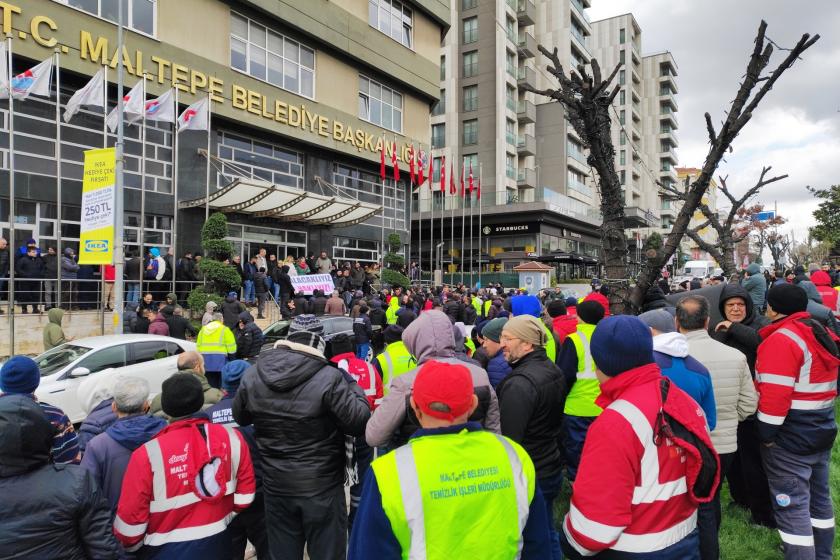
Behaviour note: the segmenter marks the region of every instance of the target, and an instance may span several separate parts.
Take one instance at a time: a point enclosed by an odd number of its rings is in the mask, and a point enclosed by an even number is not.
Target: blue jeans
[[[356,345],[356,357],[360,359],[367,360],[368,355],[370,347],[370,342],[366,343],[361,343]]]
[[[552,560],[560,560],[563,558],[560,547],[559,535],[556,527],[553,510],[554,502],[559,494],[562,487],[563,477],[562,470],[556,474],[543,478],[538,478],[537,483],[543,495],[549,520],[552,545]]]
[[[274,296],[274,298],[278,303],[279,305],[280,301],[280,286],[278,283],[274,283],[272,287],[272,291]]]
[[[140,287],[139,283],[135,282],[126,282],[126,303],[132,303],[139,304],[140,294]]]
[[[255,299],[254,284],[253,280],[244,280],[244,291],[243,302],[253,302]]]

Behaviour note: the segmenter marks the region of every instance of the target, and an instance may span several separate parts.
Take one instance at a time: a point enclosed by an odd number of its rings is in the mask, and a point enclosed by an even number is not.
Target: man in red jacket
[[[593,333],[590,346],[602,392],[596,401],[604,410],[589,428],[573,490],[570,510],[564,521],[562,538],[565,558],[584,558],[600,553],[611,559],[654,558],[661,560],[699,560],[699,540],[697,530],[697,501],[707,501],[713,494],[718,481],[716,473],[706,496],[695,496],[696,455],[659,431],[658,415],[662,409],[662,375],[654,360],[652,337],[649,329],[636,317],[621,315],[603,319]],[[720,471],[703,414],[696,401],[672,384],[668,390],[666,411],[710,450],[715,460],[715,473]]]
[[[757,418],[759,436],[763,444],[762,457],[773,502],[774,515],[783,546],[786,559],[828,560],[832,558],[835,524],[829,484],[829,466],[831,450],[837,431],[835,412],[839,360],[837,346],[829,333],[807,313],[808,297],[804,289],[796,285],[782,284],[768,291],[766,316],[774,322],[760,330],[762,342],[758,349],[756,365],[756,379],[759,398]]]
[[[232,558],[231,536],[226,528],[235,515],[249,506],[254,499],[255,479],[248,445],[238,431],[220,424],[212,424],[206,416],[196,416],[204,404],[203,390],[197,377],[191,374],[176,374],[164,381],[162,388],[162,409],[172,419],[171,424],[151,440],[133,452],[125,473],[113,531],[127,551],[144,550],[140,553],[143,559]]]

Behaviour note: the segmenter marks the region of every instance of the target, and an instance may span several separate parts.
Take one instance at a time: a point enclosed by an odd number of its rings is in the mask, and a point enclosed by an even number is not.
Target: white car
[[[143,377],[148,380],[152,396],[160,392],[162,382],[177,371],[178,354],[197,349],[193,342],[158,335],[124,334],[89,337],[65,343],[34,358],[41,372],[41,382],[35,393],[39,400],[62,409],[74,424],[83,421],[87,414],[78,396],[79,385],[84,381],[87,386],[92,379],[106,375],[127,375]]]

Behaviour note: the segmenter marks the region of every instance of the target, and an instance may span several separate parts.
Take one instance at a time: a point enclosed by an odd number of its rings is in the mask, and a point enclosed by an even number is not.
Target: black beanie
[[[577,307],[577,314],[586,324],[597,325],[604,317],[605,312],[603,307],[599,302],[592,300],[580,302]]]
[[[204,396],[201,382],[194,373],[176,373],[164,381],[162,385],[161,406],[164,413],[173,418],[177,418],[189,416],[201,410],[204,404]]]
[[[798,312],[803,312],[807,310],[808,300],[808,296],[806,292],[802,287],[792,284],[785,283],[773,287],[768,291],[767,298],[767,304],[775,311],[784,315],[791,315]]]

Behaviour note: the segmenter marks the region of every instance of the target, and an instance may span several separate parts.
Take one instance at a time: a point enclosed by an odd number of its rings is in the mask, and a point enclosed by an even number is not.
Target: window
[[[440,58],[440,74],[439,78],[441,81],[445,80],[446,72],[446,58],[443,54]]]
[[[619,85],[625,85],[626,81],[626,71],[624,70],[620,70],[619,73]]]
[[[626,183],[626,172],[625,170],[621,170],[619,173],[620,183],[621,185],[625,185]]]
[[[83,367],[88,369],[92,373],[96,373],[109,368],[118,368],[126,366],[126,345],[120,344],[89,353],[86,357],[79,362],[77,367]]]
[[[398,0],[369,0],[369,24],[407,47],[412,49],[413,23],[413,15],[411,9]]]
[[[624,64],[626,61],[626,51],[623,49],[619,51],[619,59],[620,63]]]
[[[515,20],[511,18],[506,18],[506,35],[508,39],[515,44],[517,44],[517,34],[518,28]]]
[[[510,154],[506,154],[506,176],[511,179],[517,179],[516,169],[516,165],[515,156]]]
[[[478,139],[478,119],[471,119],[463,122],[463,145],[469,145],[476,144]]]
[[[506,88],[506,105],[509,110],[513,111],[517,111],[516,100],[516,90],[514,87],[507,85]]]
[[[478,19],[476,15],[474,17],[463,19],[463,44],[468,44],[477,41],[478,37]]]
[[[506,50],[506,70],[509,75],[515,78],[517,77],[517,68],[516,55]]]
[[[444,114],[446,110],[446,90],[441,88],[440,93],[440,98],[435,104],[432,111],[432,116],[436,116]]]
[[[619,104],[621,105],[625,105],[626,103],[626,93],[624,89],[621,89],[619,93]]]
[[[437,157],[432,160],[433,166],[432,164],[433,169],[432,182],[439,182],[440,180],[441,166],[442,162],[442,158]],[[430,185],[434,189],[437,185]]]
[[[401,94],[360,74],[359,83],[359,118],[393,131],[402,133],[402,122],[403,102]]]
[[[626,165],[626,150],[620,150],[619,154],[620,156],[620,165]]]
[[[662,140],[661,142],[660,140],[660,152],[667,152],[672,149],[671,148],[671,144],[670,142],[666,140]]]
[[[123,0],[123,20],[125,27],[146,35],[155,36],[156,11],[157,2],[153,0]],[[60,3],[72,7],[114,23],[118,23],[118,6],[115,1],[95,0],[54,0]]]
[[[237,13],[231,11],[230,61],[231,67],[286,90],[310,98],[314,98],[315,76],[315,51],[299,42],[284,36]]]
[[[173,356],[184,352],[177,344],[171,342],[161,341],[150,341],[150,342],[131,343],[131,355],[130,364],[136,364]]]
[[[445,124],[436,124],[432,126],[432,134],[431,145],[433,149],[442,148],[446,145],[445,134]]]
[[[619,40],[620,44],[624,44],[626,41],[626,30],[625,28],[621,28],[619,32]]]
[[[463,78],[475,77],[478,73],[478,51],[472,51],[463,54]]]
[[[568,169],[568,189],[586,196],[592,196],[592,189],[585,184],[586,176],[572,169]]]
[[[666,121],[661,121],[660,128],[660,132],[663,133],[670,133],[671,131],[671,124]]]
[[[341,261],[347,260],[352,261],[358,261],[363,264],[377,262],[379,257],[379,241],[374,241],[344,237],[334,237],[332,258]],[[344,328],[343,320],[334,320],[332,321],[324,321],[325,329],[325,335],[328,326]],[[331,332],[337,332],[333,328]],[[352,330],[352,321],[350,327]]]
[[[218,138],[217,153],[223,164],[222,171],[217,177],[217,187],[224,187],[238,177],[262,179],[271,183],[296,188],[304,188],[304,160],[302,154],[284,147],[226,131],[220,131]]]
[[[627,141],[627,136],[625,132],[620,130],[619,135],[620,145],[622,146],[626,145]]]
[[[478,88],[477,84],[472,86],[468,86],[463,88],[463,111],[473,111],[477,110],[478,106]]]
[[[661,160],[661,171],[670,171],[672,167],[671,164],[670,160],[666,159],[662,159],[664,160]]]
[[[362,222],[366,225],[378,227],[383,226],[389,230],[406,231],[406,188],[404,182],[395,183],[391,177],[387,177],[383,182],[380,178],[378,171],[372,173],[340,164],[334,164],[333,183],[337,188],[336,194],[341,197],[353,199],[378,205],[384,204],[384,225],[382,211]],[[304,237],[303,244],[307,243]]]
[[[626,121],[626,112],[625,110],[621,110],[619,113],[619,120],[620,124],[624,125]]]
[[[478,3],[477,0],[462,0],[462,10],[466,10],[476,8]]]
[[[506,141],[508,145],[515,146],[517,145],[516,124],[513,120],[507,119],[506,122]]]
[[[124,236],[126,247],[127,248],[140,252],[140,240],[141,221],[143,221],[143,245],[146,247],[158,245],[163,246],[170,246],[172,243],[172,216],[167,216],[155,215],[146,213],[142,216],[138,213],[125,213]]]

